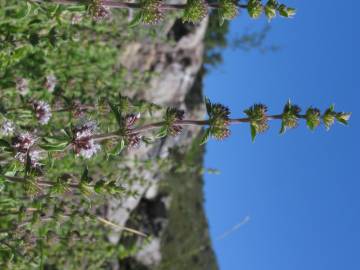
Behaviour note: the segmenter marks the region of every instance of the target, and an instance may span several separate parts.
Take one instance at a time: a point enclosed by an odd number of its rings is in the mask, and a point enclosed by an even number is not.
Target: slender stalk
[[[132,135],[146,132],[157,129],[162,127],[166,123],[163,121],[152,123],[146,125],[128,130],[127,134]],[[174,125],[183,126],[210,126],[210,120],[179,120],[174,122]],[[97,141],[102,141],[121,137],[120,130],[114,132],[95,135],[92,138]],[[243,118],[237,118],[229,119],[229,124],[234,124],[249,123],[251,118],[245,117]],[[281,120],[283,116],[280,113],[276,115],[272,115],[266,116],[268,120]],[[300,119],[305,119],[305,115],[298,115],[297,117]]]
[[[24,177],[18,177],[12,176],[2,175],[8,182],[15,183],[24,183],[27,179]],[[54,183],[50,181],[42,180],[38,180],[37,178],[36,184],[39,186],[47,187],[51,187],[54,186],[55,183]],[[78,184],[69,184],[69,187],[72,188],[76,189],[80,187],[79,186]]]
[[[107,7],[121,9],[139,9],[143,8],[141,3],[136,3],[122,2],[111,0],[103,0],[102,5]],[[160,8],[163,10],[182,10],[186,8],[188,6],[185,4],[169,4],[163,3]],[[64,5],[83,4],[88,4],[89,2],[90,1],[78,0],[52,0],[51,2]],[[217,9],[220,7],[220,3],[208,3],[208,7],[211,9]],[[237,5],[240,9],[241,8],[247,9],[247,4],[239,4]],[[45,3],[48,1],[40,0],[31,0],[34,2]]]
[[[143,237],[147,237],[147,235],[146,234],[134,229],[122,226],[121,226],[110,221],[99,216],[96,216],[96,219],[102,223],[108,225],[109,225],[115,228],[129,232]]]

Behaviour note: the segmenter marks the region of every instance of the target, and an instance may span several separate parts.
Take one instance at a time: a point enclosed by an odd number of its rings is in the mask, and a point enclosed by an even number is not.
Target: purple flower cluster
[[[94,141],[93,137],[97,128],[97,124],[93,121],[89,121],[79,125],[75,127],[73,131],[74,135],[74,138],[72,142],[73,149],[76,154],[76,155],[81,156],[87,159],[91,158],[94,155],[100,150],[100,145]]]
[[[32,167],[37,167],[40,165],[39,161],[41,158],[41,152],[32,148],[34,145],[37,139],[34,135],[28,132],[24,132],[15,136],[12,140],[12,145],[16,152],[15,157],[20,162],[25,164],[29,158]]]
[[[41,125],[44,125],[48,123],[52,115],[50,105],[47,103],[43,101],[34,101],[32,105],[33,105],[34,112],[36,116],[36,117]]]
[[[141,142],[141,137],[139,134],[135,133],[132,134],[130,131],[136,123],[140,117],[140,113],[136,114],[129,114],[125,116],[125,122],[127,137],[128,144],[128,148],[137,148],[140,146]]]

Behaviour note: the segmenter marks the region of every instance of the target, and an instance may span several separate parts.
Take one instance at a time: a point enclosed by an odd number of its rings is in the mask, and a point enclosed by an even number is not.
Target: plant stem
[[[127,133],[129,135],[133,135],[149,131],[160,128],[167,122],[161,121],[159,122],[151,123],[146,125],[128,130]],[[210,120],[179,120],[174,122],[174,125],[181,126],[210,126]],[[114,132],[95,135],[92,138],[97,141],[101,141],[111,139],[122,137],[120,130]],[[229,119],[229,124],[249,123],[251,118],[245,117],[243,118],[237,118]],[[278,114],[276,115],[272,115],[266,116],[268,120],[282,120],[282,114]],[[296,115],[300,119],[305,119],[305,115]]]
[[[119,1],[109,0],[103,0],[101,4],[104,6],[112,8],[125,9],[140,9],[144,6],[140,3],[120,2]],[[186,8],[188,4],[165,4],[165,3],[161,5],[160,9],[163,10],[182,10]],[[51,2],[64,5],[81,4],[89,4],[89,1],[79,0],[52,0]],[[211,9],[216,9],[220,8],[220,3],[207,3],[208,7]],[[247,8],[247,4],[238,4],[236,5],[240,8]],[[33,0],[34,2],[38,2],[43,3],[47,1],[42,0]]]
[[[8,182],[17,183],[23,183],[28,180],[24,177],[18,177],[12,176],[2,175]],[[36,183],[37,185],[46,187],[50,187],[54,186],[55,183],[51,182],[52,181],[41,180],[37,180]],[[76,189],[80,187],[79,186],[78,184],[69,184],[69,187]]]

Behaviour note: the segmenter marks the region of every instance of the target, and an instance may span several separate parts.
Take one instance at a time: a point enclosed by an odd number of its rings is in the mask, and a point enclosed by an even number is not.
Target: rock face
[[[194,173],[185,172],[165,174],[152,167],[152,171],[144,170],[141,176],[143,180],[141,184],[136,182],[131,188],[139,194],[137,198],[132,197],[121,201],[112,199],[109,203],[108,218],[121,225],[133,226],[137,224],[138,228],[153,236],[150,241],[133,258],[122,262],[116,268],[129,269],[217,269],[216,260],[211,248],[205,215],[203,210],[202,179],[198,172]],[[141,92],[136,92],[136,96],[132,93],[127,93],[131,97],[138,98],[164,106],[172,106],[186,111],[186,118],[202,118],[205,112],[201,88],[204,47],[203,41],[207,27],[206,19],[200,25],[185,25],[178,21],[173,21],[168,23],[166,35],[169,40],[176,41],[158,44],[152,43],[137,43],[129,44],[120,62],[128,68],[143,71],[151,71],[158,74],[149,80],[149,88]],[[188,149],[193,139],[200,134],[201,129],[197,127],[188,127],[179,136],[172,138],[166,138],[150,147],[143,147],[130,153],[135,158],[144,159],[167,158],[169,154],[169,150],[176,146],[180,146],[184,149]],[[115,243],[124,238],[120,232],[109,236],[110,240]],[[202,150],[194,156],[198,168],[202,166]],[[135,219],[142,221],[134,223]]]

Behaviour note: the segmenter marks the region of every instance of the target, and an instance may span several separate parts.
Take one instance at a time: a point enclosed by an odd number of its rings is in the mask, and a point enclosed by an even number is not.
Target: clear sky
[[[353,112],[349,127],[335,125],[329,133],[322,126],[314,132],[309,131],[303,122],[296,130],[291,130],[281,137],[278,133],[281,124],[275,121],[268,132],[257,137],[255,143],[251,143],[249,125],[232,127],[232,137],[222,142],[210,141],[207,146],[205,166],[221,170],[221,175],[205,175],[206,209],[215,250],[222,270],[323,270],[360,270],[360,116],[360,25],[359,21],[360,1],[354,0],[332,1],[299,1],[289,0],[284,3],[298,8],[298,14],[291,20],[278,18],[271,22],[272,29],[267,38],[267,43],[282,46],[279,52],[263,54],[258,51],[245,52],[227,49],[223,52],[224,63],[205,78],[205,94],[215,101],[225,104],[231,108],[233,116],[241,116],[243,110],[258,101],[268,105],[270,113],[280,113],[288,98],[303,108],[313,105],[323,110],[335,102],[335,109]],[[251,21],[245,13],[231,23],[230,39],[234,38],[247,28],[260,29],[266,22],[265,18],[255,21]],[[250,221],[223,239],[217,238],[248,216]]]

